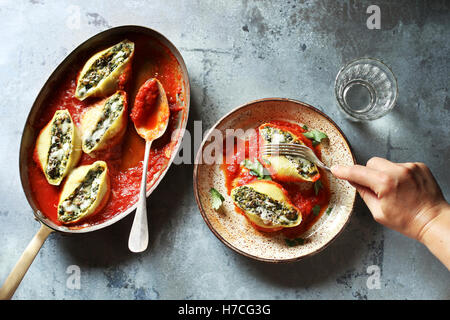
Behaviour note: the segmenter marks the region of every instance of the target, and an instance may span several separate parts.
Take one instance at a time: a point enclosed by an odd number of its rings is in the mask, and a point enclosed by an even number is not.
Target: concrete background
[[[0,1],[0,112],[1,116],[0,141],[0,281],[4,280],[38,228],[21,188],[18,167],[19,142],[27,114],[39,90],[53,70],[77,45],[98,32],[118,25],[135,24],[151,27],[166,35],[181,51],[190,72],[192,91],[190,130],[194,120],[202,120],[204,131],[229,110],[251,100],[267,97],[286,97],[301,100],[321,109],[337,122],[349,139],[361,164],[373,156],[381,156],[396,161],[423,161],[431,167],[448,200],[450,188],[450,141],[449,59],[450,55],[450,5],[448,1],[221,1],[47,1],[43,0],[15,1]],[[359,200],[354,216],[343,234],[322,253],[297,263],[285,265],[271,265],[250,260],[227,249],[210,231],[202,219],[193,197],[192,165],[173,166],[149,200],[150,242],[148,250],[142,254],[131,254],[126,247],[133,215],[110,227],[94,233],[74,237],[51,234],[15,294],[14,299],[382,299],[450,299],[450,273],[420,244],[374,222],[364,204]],[[349,60],[366,55],[382,59],[393,69],[398,78],[400,94],[397,107],[384,118],[368,123],[351,123],[338,112],[333,91],[334,79],[340,67]],[[381,30],[368,30],[366,8],[373,3],[381,7]],[[78,265],[81,271],[81,290],[70,289],[66,284],[69,265]],[[377,265],[381,271],[381,289],[369,289],[367,267]]]

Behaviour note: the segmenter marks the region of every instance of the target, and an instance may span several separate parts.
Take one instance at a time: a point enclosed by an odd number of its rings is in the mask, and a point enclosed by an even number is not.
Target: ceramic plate
[[[246,218],[237,212],[231,198],[227,193],[224,174],[219,164],[199,164],[204,151],[214,140],[211,136],[213,131],[209,131],[202,143],[198,152],[194,169],[194,193],[200,211],[207,225],[220,241],[233,250],[245,256],[255,259],[268,262],[289,262],[298,260],[316,253],[322,250],[332,242],[341,232],[351,217],[356,195],[356,190],[346,182],[335,178],[331,174],[327,174],[331,195],[329,207],[333,210],[328,214],[323,214],[317,222],[301,236],[305,240],[303,245],[288,246],[282,234],[268,234],[257,231],[248,223]],[[355,163],[351,148],[345,136],[336,124],[325,114],[313,107],[302,102],[288,99],[270,98],[251,102],[233,110],[217,122],[212,129],[220,130],[224,135],[226,129],[246,129],[255,128],[266,121],[279,120],[305,125],[312,129],[316,129],[326,133],[329,139],[321,148],[323,162],[330,167],[334,164],[350,165]],[[210,190],[214,186],[225,198],[222,208],[216,211],[212,208]]]

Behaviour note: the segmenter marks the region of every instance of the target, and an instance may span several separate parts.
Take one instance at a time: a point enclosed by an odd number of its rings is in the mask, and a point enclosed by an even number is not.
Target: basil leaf
[[[268,180],[272,180],[269,174],[266,174],[265,170],[262,164],[256,159],[254,159],[254,162],[250,161],[249,159],[245,159],[242,163],[243,166],[250,170],[250,174],[254,176],[256,176],[260,179]]]
[[[251,170],[249,171],[250,175],[252,175],[258,177],[260,177],[258,173],[253,170]]]
[[[316,205],[312,208],[312,212],[314,216],[317,216],[320,212],[320,205]]]
[[[216,210],[220,208],[222,204],[225,199],[224,198],[215,188],[211,188],[210,190],[211,200],[211,204],[214,210]]]
[[[285,238],[285,243],[289,246],[291,247],[299,245],[303,245],[305,241],[303,238],[299,238],[291,239]]]
[[[332,209],[332,207],[330,207],[326,210],[326,214],[329,215],[331,213]]]
[[[322,184],[321,180],[317,180],[314,184],[314,189],[316,197],[317,196],[319,192],[319,190],[323,188],[323,184]]]
[[[307,138],[312,140],[314,146],[320,143],[322,139],[325,139],[329,137],[324,133],[320,131],[314,129],[314,130],[303,133],[303,135]]]
[[[296,241],[291,239],[285,239],[286,244],[291,247],[296,245]]]
[[[308,127],[306,125],[302,125],[302,127],[304,130],[308,130]]]
[[[249,172],[253,175],[258,176],[262,176],[264,175],[263,171],[263,167],[261,163],[259,163],[259,161],[255,159],[255,162],[250,161],[249,159],[245,159],[242,163],[244,167],[245,167],[251,171]]]
[[[263,161],[264,161],[266,165],[270,166],[271,164],[271,163],[268,159],[264,158],[263,157]]]

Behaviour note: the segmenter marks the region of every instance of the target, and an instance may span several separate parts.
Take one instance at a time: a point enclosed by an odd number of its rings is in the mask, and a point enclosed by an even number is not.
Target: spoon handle
[[[135,252],[141,252],[145,250],[148,245],[148,223],[147,218],[146,197],[147,175],[149,154],[150,152],[152,141],[147,141],[145,148],[145,154],[143,164],[143,171],[140,189],[139,198],[135,215],[129,238],[128,244],[130,251]]]

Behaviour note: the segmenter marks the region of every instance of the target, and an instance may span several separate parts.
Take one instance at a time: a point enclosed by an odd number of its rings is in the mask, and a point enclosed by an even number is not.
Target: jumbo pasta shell
[[[66,175],[75,167],[79,160],[81,155],[81,141],[77,128],[73,122],[68,110],[57,110],[51,120],[41,131],[37,139],[35,150],[37,156],[37,160],[49,184],[54,185],[59,185]]]
[[[125,74],[129,74],[131,66],[132,59],[134,55],[134,43],[126,39],[119,43],[95,54],[87,61],[80,73],[77,82],[77,86],[75,92],[75,97],[81,101],[89,97],[106,97],[118,90]]]
[[[287,182],[301,182],[305,181],[314,182],[320,178],[319,170],[315,164],[307,160],[296,156],[276,155],[266,156],[266,155],[262,157],[262,163],[276,180]],[[267,143],[285,143],[304,144],[299,136],[288,130],[269,123],[266,123],[258,127],[258,133],[260,137],[261,144],[263,145]]]
[[[60,199],[57,210],[58,220],[64,224],[72,224],[95,214],[99,212],[106,204],[109,197],[110,189],[110,185],[107,164],[103,161],[97,161],[92,164],[81,166],[72,171],[67,180],[61,193]]]
[[[231,192],[231,196],[236,206],[240,208],[250,220],[258,226],[269,229],[283,227],[285,228],[294,227],[300,224],[302,220],[302,212],[292,204],[283,188],[278,184],[272,181],[259,180],[251,183],[234,188]]]
[[[126,131],[128,118],[127,111],[127,96],[125,91],[117,91],[116,93],[91,107],[84,113],[81,120],[82,142],[82,151],[92,156],[98,151],[107,149],[121,142],[122,139]]]

